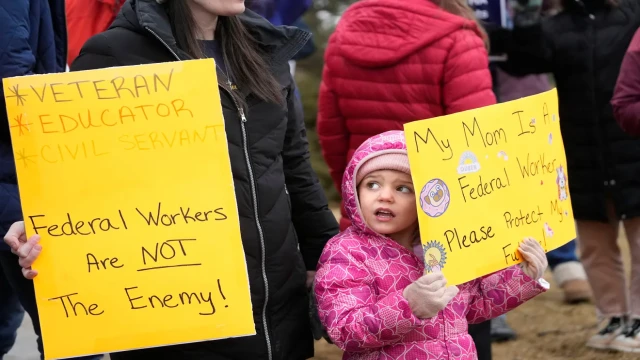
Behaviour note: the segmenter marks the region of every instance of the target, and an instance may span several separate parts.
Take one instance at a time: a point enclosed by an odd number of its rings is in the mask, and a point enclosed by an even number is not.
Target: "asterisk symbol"
[[[9,126],[12,128],[16,128],[16,126],[19,130],[19,134],[20,136],[24,134],[23,129],[27,131],[27,132],[31,132],[30,131],[29,125],[33,125],[30,123],[23,122],[23,114],[18,114],[14,120],[16,123],[16,125]]]
[[[14,98],[15,96],[17,103],[17,105],[24,105],[26,99],[25,99],[28,94],[24,93],[21,94],[19,91],[19,84],[18,84],[16,85],[15,85],[9,89],[12,95],[8,95],[5,97],[10,98]]]
[[[35,164],[37,162],[31,158],[37,157],[37,155],[26,155],[26,151],[27,150],[23,149],[21,151],[17,151],[16,154],[17,155],[16,160],[18,161],[22,161],[25,168],[28,167],[28,163],[31,162]]]

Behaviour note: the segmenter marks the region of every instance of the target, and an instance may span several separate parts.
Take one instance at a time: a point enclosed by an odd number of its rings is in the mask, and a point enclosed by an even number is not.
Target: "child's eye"
[[[370,182],[367,184],[367,188],[374,190],[379,189],[380,185],[378,183],[374,182]]]
[[[403,193],[412,193],[413,190],[410,187],[406,186],[401,186],[397,188],[397,190]]]

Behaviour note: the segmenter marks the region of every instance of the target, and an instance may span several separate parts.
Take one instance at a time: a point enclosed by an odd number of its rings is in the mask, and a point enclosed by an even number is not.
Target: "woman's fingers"
[[[28,279],[31,280],[35,278],[38,274],[37,270],[29,269],[31,268],[27,269],[23,268],[22,271],[23,276]]]
[[[16,255],[21,244],[26,242],[26,237],[24,224],[23,220],[19,222],[16,222],[12,224],[4,237],[5,243],[10,247],[12,252]]]
[[[22,273],[25,278],[32,279],[36,277],[38,273],[37,271],[31,268],[32,265],[41,253],[42,247],[39,243],[40,239],[40,235],[35,235],[27,240],[25,232],[24,221],[13,223],[4,238],[5,243],[11,248],[11,252],[19,256],[19,264],[22,268]]]
[[[26,269],[31,267],[33,263],[41,253],[42,247],[39,243],[40,238],[37,236],[33,236],[24,244],[20,247],[18,251],[19,261],[20,266]]]

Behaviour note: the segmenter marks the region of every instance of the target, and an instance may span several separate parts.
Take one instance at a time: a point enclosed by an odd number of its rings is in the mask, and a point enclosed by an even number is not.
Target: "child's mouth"
[[[396,216],[395,215],[391,210],[383,208],[381,208],[376,210],[374,214],[375,214],[376,218],[381,221],[387,221],[392,219]]]

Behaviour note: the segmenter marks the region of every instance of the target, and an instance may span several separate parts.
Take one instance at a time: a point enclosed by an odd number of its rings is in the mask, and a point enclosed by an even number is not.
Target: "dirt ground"
[[[640,354],[625,354],[587,349],[584,345],[589,336],[595,331],[597,325],[594,307],[590,304],[575,305],[571,306],[562,303],[562,292],[552,281],[551,273],[544,278],[551,282],[551,289],[546,293],[521,306],[508,314],[508,322],[517,332],[519,336],[516,341],[493,345],[493,360],[566,360],[570,359],[591,360],[628,360],[635,359],[640,360]],[[334,360],[341,359],[341,352],[338,348],[323,341],[317,341],[316,346],[316,360]],[[625,238],[621,238],[619,242],[626,257],[625,262],[629,264],[627,243]]]

